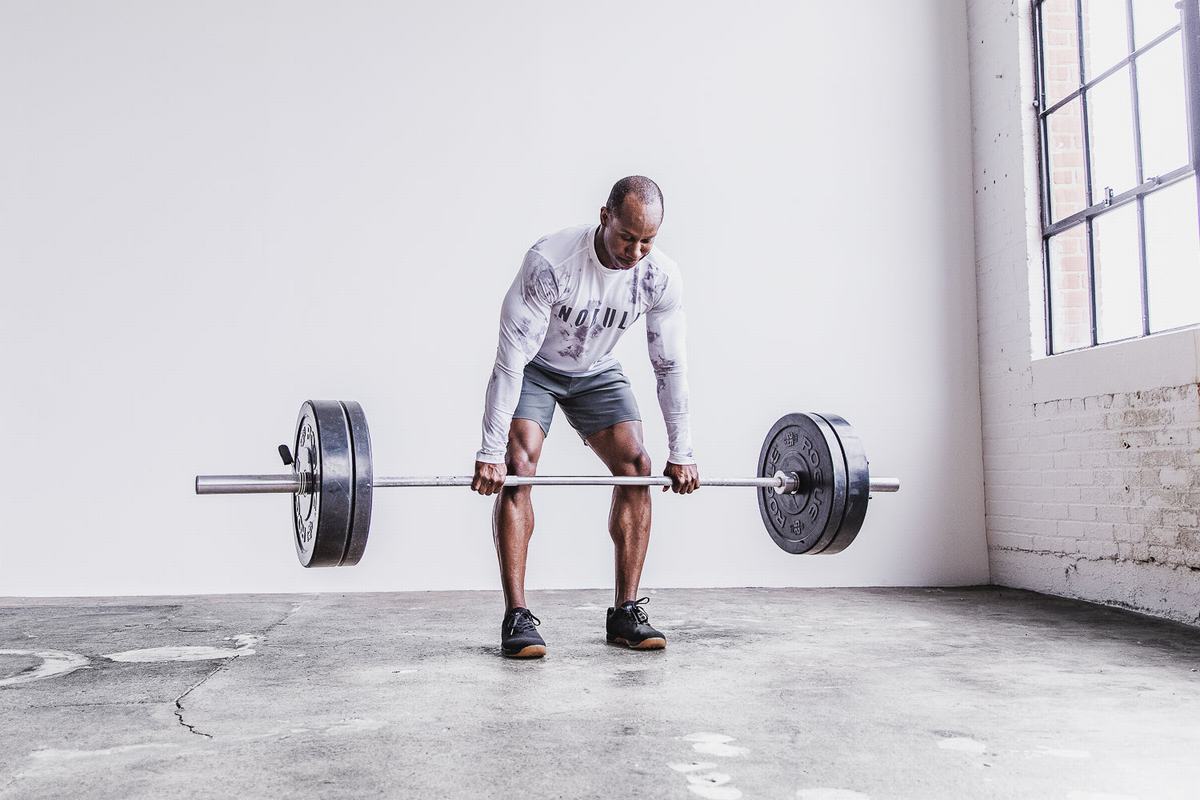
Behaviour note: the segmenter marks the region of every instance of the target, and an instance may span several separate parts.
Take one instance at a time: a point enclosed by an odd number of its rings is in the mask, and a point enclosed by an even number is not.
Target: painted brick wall
[[[970,0],[968,5],[973,123],[976,247],[987,537],[992,582],[1115,605],[1200,625],[1200,386],[1151,387],[1139,392],[1034,402],[1031,362],[1044,353],[1031,26],[1029,3]]]

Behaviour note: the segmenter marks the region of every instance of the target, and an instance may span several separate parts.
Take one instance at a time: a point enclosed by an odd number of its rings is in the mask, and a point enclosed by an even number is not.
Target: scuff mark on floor
[[[721,757],[737,757],[746,755],[749,751],[744,747],[727,744],[734,741],[733,737],[715,733],[695,733],[684,737],[685,741],[693,742],[693,750],[699,753]]]
[[[968,737],[959,736],[944,738],[939,740],[937,746],[941,749],[976,754],[981,754],[985,752],[986,748],[986,744],[982,742]]]
[[[0,650],[0,655],[27,656],[43,659],[41,663],[9,677],[0,680],[0,687],[17,685],[64,675],[89,666],[89,659],[81,654],[55,650],[6,650]]]
[[[36,761],[58,761],[97,757],[105,757],[139,751],[161,749],[174,749],[180,746],[173,743],[144,743],[140,744],[123,745],[106,748],[88,750],[47,748],[33,751],[29,757]]]

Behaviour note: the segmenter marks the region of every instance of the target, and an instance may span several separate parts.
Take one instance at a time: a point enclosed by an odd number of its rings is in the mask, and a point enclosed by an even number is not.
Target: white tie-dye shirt
[[[561,374],[578,377],[596,374],[618,363],[611,353],[621,335],[645,314],[649,356],[657,381],[657,395],[669,438],[669,461],[678,464],[695,464],[689,432],[682,277],[676,263],[656,248],[631,269],[605,269],[594,250],[595,226],[568,228],[539,240],[527,253],[519,272],[503,301],[496,361],[486,393],[482,446],[476,457],[481,462],[504,463],[510,423],[519,400],[525,366],[531,361]]]

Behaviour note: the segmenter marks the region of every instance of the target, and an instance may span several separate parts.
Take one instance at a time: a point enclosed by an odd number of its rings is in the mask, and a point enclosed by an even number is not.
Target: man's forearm
[[[482,429],[482,443],[475,460],[487,463],[503,463],[506,455],[510,424],[520,398],[524,368],[537,353],[545,337],[556,287],[553,271],[543,257],[530,250],[502,303],[496,359],[486,393]]]
[[[658,399],[668,437],[669,454],[668,461],[677,464],[696,464],[691,441],[688,395],[688,387],[685,369],[677,364],[665,369],[656,364],[655,368]]]
[[[485,397],[485,406],[482,427],[482,445],[476,456],[476,460],[487,463],[503,463],[505,460],[510,424],[519,399],[522,382],[522,373],[514,371],[510,366],[503,364],[498,360],[494,366]]]

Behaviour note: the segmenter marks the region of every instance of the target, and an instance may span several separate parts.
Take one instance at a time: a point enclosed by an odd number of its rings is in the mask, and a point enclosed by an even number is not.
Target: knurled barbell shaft
[[[663,476],[525,476],[505,475],[504,482],[505,487],[546,485],[569,486],[610,485],[615,486],[669,486],[672,482],[670,478]],[[405,487],[471,486],[473,480],[472,476],[434,476],[430,477],[376,477],[373,486],[382,488]],[[701,480],[702,485],[778,488],[782,485],[780,477],[761,477],[757,478],[722,478]]]
[[[234,475],[202,475],[195,478],[195,494],[236,494],[295,493],[301,490],[301,479],[293,473],[283,474]],[[504,486],[574,486],[597,485],[628,486],[671,486],[672,480],[664,476],[509,476],[504,479]],[[471,486],[472,476],[431,476],[427,477],[376,477],[371,485],[376,488]],[[771,477],[701,479],[701,486],[768,488],[780,489],[783,485],[783,478]],[[870,492],[899,492],[899,478],[871,478]]]

